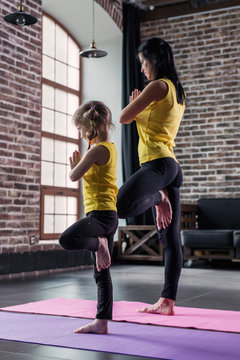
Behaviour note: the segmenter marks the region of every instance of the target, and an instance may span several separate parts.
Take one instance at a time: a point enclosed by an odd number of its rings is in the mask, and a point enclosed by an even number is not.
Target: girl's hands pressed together
[[[81,160],[81,155],[79,151],[77,150],[75,150],[70,158],[69,157],[70,165],[71,169],[74,169]]]
[[[142,92],[137,89],[134,89],[136,90],[133,90],[130,96],[129,101],[131,104],[141,93]]]

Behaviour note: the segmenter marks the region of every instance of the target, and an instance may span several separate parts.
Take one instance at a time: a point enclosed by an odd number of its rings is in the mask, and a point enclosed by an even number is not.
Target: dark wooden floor
[[[234,310],[240,311],[240,264],[233,266],[228,266],[224,265],[222,270],[213,266],[189,268],[184,268],[182,272],[176,305],[180,306]],[[70,272],[58,274],[53,274],[31,279],[21,279],[1,282],[0,303],[0,307],[15,305],[28,302],[60,297],[88,299],[96,299],[96,290],[94,281],[92,277],[92,269]],[[114,300],[140,301],[149,303],[153,303],[159,297],[162,285],[163,277],[163,267],[150,265],[114,265],[111,269],[114,287]],[[0,340],[0,359],[9,360],[52,360],[56,359],[73,360],[139,360],[144,358],[142,357],[126,356],[115,354],[79,350]]]

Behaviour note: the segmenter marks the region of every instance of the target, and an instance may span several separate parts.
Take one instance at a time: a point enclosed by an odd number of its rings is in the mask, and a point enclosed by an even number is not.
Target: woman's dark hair
[[[155,80],[161,78],[167,78],[171,80],[174,85],[176,90],[177,102],[183,105],[185,98],[185,94],[183,88],[179,79],[177,73],[174,62],[173,54],[170,46],[167,42],[160,38],[150,38],[141,44],[138,49],[138,54],[142,53],[145,58],[151,63],[151,62],[155,61]]]

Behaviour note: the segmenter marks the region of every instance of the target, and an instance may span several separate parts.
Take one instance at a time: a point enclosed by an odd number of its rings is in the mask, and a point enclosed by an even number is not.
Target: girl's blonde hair
[[[99,101],[89,101],[79,107],[73,115],[73,119],[74,125],[78,128],[82,126],[86,126],[90,125],[90,130],[86,133],[89,141],[89,149],[90,147],[90,141],[98,135],[98,129],[102,127],[109,127],[114,124],[112,122],[112,117],[110,109],[103,103]]]

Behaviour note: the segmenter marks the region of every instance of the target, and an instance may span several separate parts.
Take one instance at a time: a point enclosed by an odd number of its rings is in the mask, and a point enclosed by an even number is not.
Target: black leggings
[[[109,267],[98,272],[96,266],[96,260],[95,253],[98,249],[99,245],[98,237],[106,237],[108,241],[108,245],[110,253],[112,256],[114,235],[118,225],[118,217],[115,211],[107,210],[109,211],[92,211],[88,213],[86,217],[78,221],[65,230],[61,235],[59,239],[60,245],[66,250],[90,250],[94,266],[94,276],[97,287],[97,297],[98,301],[96,319],[112,319],[113,292],[111,276]]]
[[[178,285],[182,264],[182,254],[179,236],[180,212],[180,187],[182,183],[182,172],[180,167],[174,159],[170,158],[162,158],[151,161],[142,164],[140,169],[131,176],[121,187],[118,194],[117,204],[118,214],[119,218],[126,218],[136,216],[144,212],[151,207],[153,208],[154,220],[156,226],[156,218],[155,205],[161,203],[161,195],[158,190],[167,189],[173,212],[172,222],[167,229],[157,230],[158,236],[164,247],[165,273],[165,281],[161,297],[175,300],[177,292]]]

